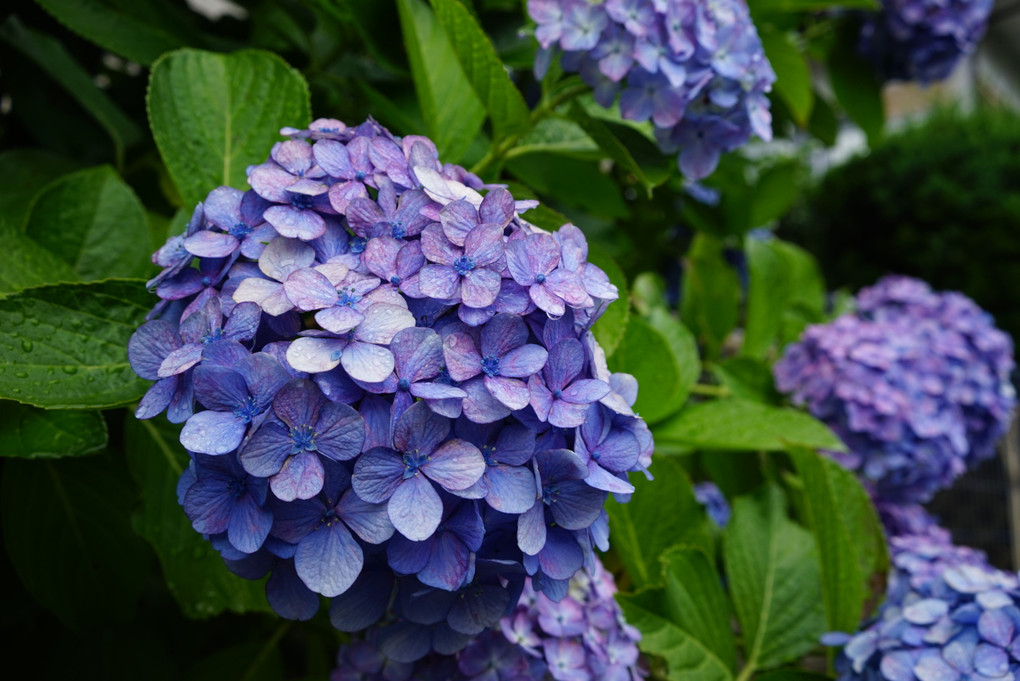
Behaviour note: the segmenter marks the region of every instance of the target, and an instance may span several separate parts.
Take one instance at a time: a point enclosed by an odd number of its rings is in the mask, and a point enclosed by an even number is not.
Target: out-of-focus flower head
[[[1020,592],[1016,575],[997,570],[988,565],[982,553],[952,544],[947,532],[932,525],[925,533],[893,537],[890,541],[893,566],[886,601],[875,618],[847,640],[837,663],[840,681],[963,681],[1012,680],[1020,673]]]
[[[857,298],[858,309],[827,324],[808,327],[800,341],[789,346],[773,370],[778,388],[830,426],[850,450],[833,456],[859,474],[878,501],[897,503],[923,502],[948,485],[967,468],[993,455],[996,441],[1006,431],[1017,401],[1009,378],[1014,365],[1012,339],[994,326],[993,319],[960,293],[935,293],[924,282],[904,277],[886,277],[875,286],[861,291]]]
[[[536,203],[515,200],[504,187],[486,185],[462,168],[441,164],[434,144],[425,137],[396,137],[371,120],[356,127],[321,119],[305,130],[288,129],[265,163],[248,168],[250,190],[214,189],[181,236],[172,238],[153,258],[165,269],[149,284],[162,299],[130,341],[129,358],[139,375],[155,381],[135,415],[147,419],[166,411],[192,458],[177,491],[195,530],[207,536],[233,571],[251,579],[266,575],[269,604],[286,618],[309,619],[319,608],[321,595],[331,598],[330,618],[341,631],[360,631],[387,617],[378,639],[387,656],[407,663],[431,653],[452,654],[512,609],[529,576],[535,590],[561,598],[576,571],[595,567],[594,546],[608,547],[607,495],[633,492],[626,473],[647,468],[653,444],[647,426],[630,409],[638,393],[633,377],[611,373],[589,328],[618,293],[604,272],[587,261],[587,243],[579,228],[569,224],[550,235],[519,217]]]
[[[694,485],[694,494],[696,499],[705,509],[709,517],[718,528],[725,528],[728,523],[731,513],[730,505],[716,484],[708,480]]]
[[[537,25],[535,35],[542,49],[536,61],[536,73],[541,76],[554,54],[562,53],[563,69],[577,72],[593,88],[596,101],[607,108],[619,97],[620,113],[627,120],[652,121],[660,145],[667,153],[678,152],[678,166],[685,176],[694,180],[706,177],[716,168],[720,155],[744,145],[753,134],[765,140],[771,139],[771,117],[767,95],[776,78],[743,0],[607,0],[593,3],[586,0],[528,0],[528,12]]]
[[[612,577],[596,559],[594,573],[579,572],[570,581],[558,602],[534,589],[529,578],[514,610],[501,619],[498,627],[481,632],[467,647],[453,655],[432,654],[414,663],[395,662],[385,654],[386,637],[378,630],[367,631],[366,637],[340,649],[331,681],[392,681],[445,679],[452,681],[577,681],[584,679],[614,681],[637,681],[647,675],[639,663],[638,647],[639,632],[624,621],[621,610],[613,598],[616,588]]]
[[[993,0],[882,0],[882,9],[868,15],[862,28],[858,50],[873,63],[880,76],[886,80],[918,81],[925,85],[947,78],[961,58],[972,53],[984,34],[993,5]]]

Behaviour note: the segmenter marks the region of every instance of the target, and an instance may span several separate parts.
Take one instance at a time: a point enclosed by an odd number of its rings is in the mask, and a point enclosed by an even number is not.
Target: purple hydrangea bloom
[[[969,299],[957,293],[934,293],[924,282],[902,277],[889,277],[857,295],[858,310],[828,323],[807,328],[800,342],[790,345],[774,368],[777,386],[831,427],[850,451],[833,455],[848,468],[857,471],[879,501],[905,503],[926,501],[939,489],[946,487],[967,468],[993,455],[996,441],[1006,431],[1017,401],[1009,377],[1014,365],[1012,343],[1009,336],[994,327],[993,320]]]
[[[771,140],[771,119],[767,94],[776,80],[744,1],[698,2],[694,0],[608,0],[603,3],[590,3],[585,0],[527,0],[528,13],[537,25],[535,35],[542,49],[536,59],[536,75],[543,76],[553,55],[561,52],[563,69],[577,72],[594,90],[596,102],[609,108],[619,93],[620,115],[631,120],[654,122],[656,139],[666,153],[678,152],[678,167],[690,179],[702,179],[714,171],[721,154],[745,145],[752,135]]]
[[[431,654],[415,661],[398,662],[386,654],[383,631],[370,630],[364,639],[358,639],[340,648],[332,681],[401,681],[409,679],[463,681],[637,681],[648,676],[639,659],[637,644],[641,633],[624,621],[621,610],[612,598],[616,590],[612,576],[596,560],[593,574],[580,572],[570,580],[566,597],[556,602],[526,583],[515,607],[499,621],[499,626],[480,633],[465,647],[454,655]]]
[[[925,85],[947,78],[961,58],[972,53],[983,36],[994,2],[990,0],[883,0],[879,11],[868,15],[862,27],[858,50],[874,64],[880,76],[886,80],[918,81]]]
[[[608,517],[602,507],[609,490],[629,495],[628,471],[646,471],[653,446],[649,430],[631,408],[638,390],[632,377],[610,373],[590,327],[619,293],[603,271],[588,262],[585,235],[572,224],[550,235],[519,217],[536,202],[518,201],[503,187],[487,185],[462,168],[442,164],[433,143],[422,136],[395,137],[372,120],[356,127],[322,118],[305,129],[287,128],[266,162],[249,168],[250,191],[215,188],[181,235],[170,240],[153,260],[165,269],[150,284],[162,299],[129,342],[129,359],[138,374],[155,382],[137,410],[140,419],[166,412],[193,458],[178,485],[178,498],[196,530],[206,535],[229,569],[249,580],[265,577],[267,601],[283,617],[305,621],[317,613],[322,595],[330,599],[330,620],[341,631],[358,632],[380,623],[372,642],[391,660],[407,663],[428,656],[453,655],[507,613],[530,577],[532,589],[557,600],[567,596],[569,579],[583,567],[594,568],[594,548],[608,549]],[[355,664],[391,675],[407,669],[360,653]],[[579,12],[568,27],[581,41],[588,28]],[[486,664],[473,652],[465,660],[465,670]]]
[[[953,545],[946,531],[932,524],[922,533],[892,537],[890,544],[893,564],[885,603],[875,618],[850,637],[843,636],[845,645],[837,661],[841,681],[864,679],[871,681],[955,681],[1017,678],[1020,671],[1020,586],[1015,574],[999,571],[988,565],[983,554],[968,548]]]

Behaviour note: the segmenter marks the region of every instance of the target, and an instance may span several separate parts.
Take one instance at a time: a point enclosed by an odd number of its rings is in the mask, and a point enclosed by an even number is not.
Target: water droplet
[[[26,339],[21,340],[21,346],[24,352],[31,352],[33,348],[33,341]]]
[[[78,367],[71,365],[66,365],[61,368],[67,374],[72,375],[78,372]]]
[[[70,326],[73,328],[78,328],[82,325],[82,321],[80,319],[76,318],[71,318],[70,322]]]

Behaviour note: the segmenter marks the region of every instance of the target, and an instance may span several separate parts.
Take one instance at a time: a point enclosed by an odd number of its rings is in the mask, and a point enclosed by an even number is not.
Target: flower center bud
[[[546,275],[541,273],[536,276],[536,282],[540,284],[543,284],[546,280]]]
[[[398,389],[405,392],[409,390],[411,383],[407,378],[401,378],[398,383]]]
[[[236,238],[242,239],[252,232],[253,228],[247,224],[240,222],[230,228],[229,233]]]
[[[233,412],[234,416],[246,424],[251,422],[252,418],[258,413],[258,406],[254,397],[249,395],[245,400],[241,402]]]
[[[500,371],[500,357],[492,355],[487,355],[481,359],[481,367],[483,371],[487,376],[492,377],[499,375]]]
[[[222,340],[224,336],[224,332],[222,328],[210,331],[209,333],[202,337],[202,344],[210,344]]]
[[[552,391],[552,395],[554,399],[561,399],[562,395],[562,391],[561,389],[557,389]]]
[[[475,265],[473,259],[467,256],[462,255],[455,260],[452,266],[459,276],[464,276],[474,269]]]
[[[314,197],[304,194],[294,192],[290,194],[291,204],[296,208],[303,210],[309,210],[313,208],[314,202]]]
[[[227,486],[227,493],[233,498],[239,498],[246,493],[246,480],[241,478],[235,478],[230,480]]]
[[[296,454],[304,451],[317,451],[315,440],[317,434],[311,426],[307,424],[304,424],[291,428],[289,434],[292,441],[292,454]]]
[[[336,304],[338,306],[352,306],[361,300],[362,296],[352,287],[349,286],[338,289],[338,300]]]

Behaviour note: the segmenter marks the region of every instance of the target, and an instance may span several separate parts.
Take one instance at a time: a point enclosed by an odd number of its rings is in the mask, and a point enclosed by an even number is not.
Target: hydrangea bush
[[[861,30],[859,51],[872,62],[883,79],[915,81],[927,84],[947,79],[961,58],[973,53],[984,33],[994,0],[882,0],[880,11],[868,15]]]
[[[830,426],[846,444],[850,452],[835,455],[847,467],[858,472],[880,500],[900,503],[925,502],[938,490],[948,487],[964,470],[993,455],[995,444],[1007,428],[1017,401],[1009,376],[1014,367],[1011,337],[996,328],[991,318],[961,293],[935,293],[924,283],[910,278],[888,277],[858,293],[856,310],[827,324],[808,327],[800,342],[790,345],[774,368],[777,387]]]
[[[378,631],[368,631],[366,637],[341,647],[337,657],[337,667],[331,675],[331,681],[408,681],[412,679],[463,681],[576,681],[580,679],[604,679],[608,681],[636,681],[647,675],[639,665],[637,644],[641,633],[624,622],[619,606],[612,598],[616,590],[613,578],[596,558],[594,572],[580,571],[570,580],[567,595],[557,602],[533,588],[531,580],[527,580],[516,607],[499,621],[499,627],[484,631],[455,656],[430,655],[414,663],[398,662],[388,658],[377,646]]]
[[[207,536],[233,571],[250,579],[271,573],[266,590],[270,604],[284,617],[307,620],[319,609],[319,595],[332,598],[331,619],[343,631],[357,631],[377,622],[391,604],[400,621],[379,632],[382,649],[401,662],[456,651],[502,616],[531,578],[532,589],[560,601],[576,571],[595,568],[594,547],[607,548],[606,495],[634,492],[625,474],[648,466],[653,443],[647,428],[631,409],[638,388],[632,376],[611,373],[589,328],[618,293],[603,271],[588,262],[584,234],[569,223],[552,235],[527,223],[517,213],[535,202],[516,202],[504,187],[488,186],[459,167],[441,165],[436,148],[426,137],[395,137],[372,120],[352,129],[335,120],[317,120],[307,130],[285,129],[267,162],[248,168],[250,191],[216,188],[196,210],[184,234],[171,238],[153,259],[165,269],[148,284],[162,299],[131,340],[128,354],[138,375],[155,381],[135,414],[144,420],[165,411],[172,422],[184,422],[179,441],[194,456],[178,487],[178,496],[195,530]]]
[[[624,119],[643,122],[651,120],[660,146],[667,153],[679,152],[677,162],[685,177],[700,180],[713,172],[721,154],[745,145],[753,134],[768,142],[772,135],[768,95],[776,77],[764,53],[762,45],[743,0],[716,0],[707,3],[690,0],[608,0],[599,3],[586,0],[528,0],[528,12],[537,25],[535,36],[543,50],[535,64],[540,76],[554,56],[561,53],[563,69],[578,73],[593,88],[596,102],[610,108],[619,96],[619,110]]]

